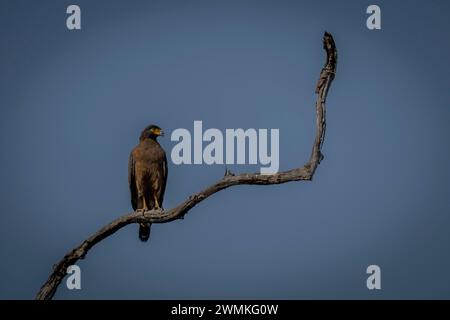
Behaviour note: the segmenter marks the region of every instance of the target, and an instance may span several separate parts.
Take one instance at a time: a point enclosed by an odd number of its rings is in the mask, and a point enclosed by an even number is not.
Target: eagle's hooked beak
[[[162,129],[158,128],[152,128],[151,131],[152,134],[156,136],[164,136],[164,131]]]

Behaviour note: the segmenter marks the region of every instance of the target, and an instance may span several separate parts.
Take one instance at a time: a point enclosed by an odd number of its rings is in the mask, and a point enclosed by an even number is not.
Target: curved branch
[[[37,294],[36,299],[51,299],[65,275],[68,267],[84,257],[92,247],[128,224],[145,222],[156,223],[164,223],[183,218],[188,211],[205,199],[221,190],[237,185],[270,185],[302,180],[307,181],[312,180],[315,170],[323,158],[321,150],[324,141],[326,124],[325,113],[325,104],[328,91],[335,75],[337,62],[337,52],[332,35],[325,32],[323,40],[323,45],[327,55],[327,61],[320,74],[316,89],[317,96],[316,105],[316,135],[309,161],[302,167],[270,175],[252,174],[245,174],[233,175],[227,170],[224,177],[213,185],[193,195],[176,207],[167,211],[160,211],[152,210],[144,213],[132,212],[117,219],[106,225],[74,249],[65,255],[63,259],[55,265],[52,272]]]

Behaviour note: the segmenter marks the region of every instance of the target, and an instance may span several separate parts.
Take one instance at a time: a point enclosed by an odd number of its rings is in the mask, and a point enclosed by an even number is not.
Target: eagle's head
[[[139,140],[150,139],[157,140],[155,139],[159,136],[164,136],[164,134],[163,130],[159,127],[155,125],[148,125],[142,132]]]

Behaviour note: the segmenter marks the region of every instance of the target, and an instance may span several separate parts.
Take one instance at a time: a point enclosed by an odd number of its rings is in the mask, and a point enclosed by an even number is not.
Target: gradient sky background
[[[448,195],[450,177],[448,144],[450,114],[448,18],[450,1],[185,1],[31,1],[1,0],[0,5],[0,178],[0,298],[33,298],[56,262],[98,228],[131,210],[127,178],[128,156],[144,126],[154,122],[170,133],[160,141],[169,155],[174,144],[169,137],[174,128],[192,128],[194,120],[202,120],[205,128],[280,128],[280,170],[301,165],[308,159],[315,131],[314,88],[325,59],[321,41],[325,29],[333,34],[339,51],[338,73],[328,97],[328,122],[323,161],[312,182],[269,186],[238,186],[218,193],[192,210],[186,219],[163,225],[154,225],[150,243],[140,243],[136,224],[128,226],[95,247],[79,265],[82,270],[82,291],[69,291],[62,282],[55,299],[106,298],[137,299],[202,298],[450,298],[450,204]],[[176,166],[169,161],[169,177],[164,206],[168,209],[223,176],[225,166],[189,165]],[[82,30],[73,32],[65,29],[66,7],[74,2],[82,8]],[[366,28],[366,7],[374,2],[382,8],[382,31],[371,31]],[[382,291],[369,291],[366,287],[366,266],[377,263],[382,269]],[[259,166],[232,166],[234,173],[259,171]]]

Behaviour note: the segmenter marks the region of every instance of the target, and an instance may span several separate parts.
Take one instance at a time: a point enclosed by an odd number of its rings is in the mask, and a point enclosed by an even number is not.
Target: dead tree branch
[[[159,211],[153,210],[143,213],[133,212],[122,216],[106,225],[64,256],[64,258],[55,265],[52,272],[37,294],[36,299],[52,299],[59,285],[65,276],[68,267],[76,263],[79,259],[83,259],[92,247],[128,224],[148,222],[153,223],[165,223],[182,218],[196,205],[210,196],[224,189],[237,185],[266,185],[279,184],[294,181],[311,181],[317,167],[323,158],[321,150],[324,141],[326,124],[325,113],[325,104],[328,91],[335,76],[337,61],[337,52],[332,35],[325,32],[323,40],[323,45],[327,55],[327,61],[320,74],[316,89],[317,96],[316,105],[316,135],[309,161],[302,167],[270,175],[252,174],[245,174],[233,175],[227,170],[224,177],[211,186],[191,196],[173,209],[166,211]]]

